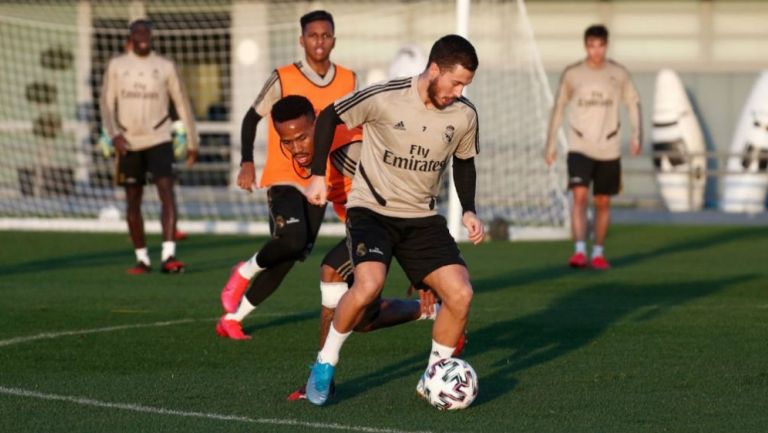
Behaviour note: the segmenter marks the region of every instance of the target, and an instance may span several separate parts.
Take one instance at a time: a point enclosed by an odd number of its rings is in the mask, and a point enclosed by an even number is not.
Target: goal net
[[[409,1],[336,1],[314,2],[175,0],[100,1],[0,2],[0,91],[4,102],[0,107],[0,229],[124,231],[125,192],[114,184],[115,158],[105,156],[99,116],[99,94],[107,61],[124,50],[130,20],[148,18],[154,22],[153,43],[155,50],[176,62],[188,91],[201,139],[199,162],[190,169],[178,160],[176,191],[181,229],[189,232],[266,233],[268,216],[265,192],[239,191],[234,182],[240,162],[240,123],[273,68],[301,59],[299,16],[320,6],[335,15],[337,43],[331,59],[356,71],[362,85],[381,80],[402,69],[402,47],[423,56],[437,37],[457,31],[457,23],[464,18],[480,58],[480,69],[467,94],[478,110],[480,121],[481,153],[476,160],[478,171],[478,211],[486,223],[496,219],[509,225],[512,237],[562,235],[567,224],[567,201],[564,194],[565,180],[561,164],[549,169],[543,164],[543,143],[552,99],[522,2],[510,1],[472,2],[469,15],[460,17],[453,2]],[[153,186],[146,186],[143,207],[148,231],[159,231],[159,201]],[[266,129],[262,121],[254,150],[257,171],[264,160]],[[446,214],[450,199],[445,193],[440,210]],[[341,233],[340,225],[326,224],[328,231]]]

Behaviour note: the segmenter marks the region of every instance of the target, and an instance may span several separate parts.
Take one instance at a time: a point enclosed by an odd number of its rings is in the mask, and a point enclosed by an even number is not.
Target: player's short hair
[[[302,33],[306,30],[306,27],[309,23],[317,21],[328,21],[335,32],[335,26],[334,21],[332,15],[328,12],[324,10],[316,10],[308,13],[304,15],[300,18],[300,22]]]
[[[434,63],[441,69],[451,69],[457,65],[460,65],[467,70],[475,72],[479,64],[478,58],[474,47],[468,40],[459,35],[451,34],[442,37],[435,42],[431,49],[428,60],[428,64]]]
[[[282,98],[272,105],[271,115],[274,122],[284,122],[300,118],[302,116],[307,116],[310,121],[315,121],[315,113],[313,105],[306,97],[298,95],[290,95]]]
[[[585,31],[584,34],[584,42],[586,42],[588,38],[597,38],[602,40],[607,43],[609,36],[609,31],[604,25],[600,24],[590,25]]]
[[[136,30],[137,28],[141,27],[145,27],[149,30],[152,31],[153,27],[153,24],[151,20],[144,18],[140,18],[142,19],[137,19],[133,21],[129,24],[129,31],[132,32]]]

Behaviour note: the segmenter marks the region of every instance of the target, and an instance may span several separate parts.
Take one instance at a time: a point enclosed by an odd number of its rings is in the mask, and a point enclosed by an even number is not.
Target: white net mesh
[[[233,182],[240,160],[240,122],[273,68],[302,58],[303,53],[298,43],[300,15],[321,7],[335,15],[337,43],[331,59],[356,71],[363,84],[384,78],[399,48],[412,43],[426,52],[436,38],[456,31],[456,10],[454,2],[404,1],[249,2],[227,1],[108,1],[0,2],[0,93],[5,101],[0,108],[0,217],[7,221],[40,217],[53,229],[63,219],[113,218],[124,213],[123,189],[113,186],[114,161],[103,156],[99,146],[98,97],[107,60],[122,51],[127,37],[127,22],[144,16],[154,21],[153,42],[156,51],[176,61],[189,94],[201,137],[200,159],[192,169],[177,163],[177,198],[181,220],[204,222],[209,228],[226,221],[243,228],[245,223],[267,220],[266,199],[264,193],[248,194],[236,188]],[[526,19],[522,19],[516,2],[491,1],[472,3],[469,31],[480,57],[480,69],[467,94],[479,109],[481,132],[481,154],[478,158],[478,206],[482,219],[503,218],[516,226],[565,227],[567,219],[562,166],[548,170],[543,163],[543,142],[551,99]],[[148,220],[158,219],[159,204],[153,187],[145,190],[143,210]],[[256,166],[263,162],[266,129],[262,121],[256,143]]]
[[[568,214],[568,203],[565,196],[566,182],[562,159],[550,169],[544,162],[543,141],[546,136],[552,98],[523,2],[480,2],[472,5],[470,28],[471,39],[477,48],[482,68],[469,88],[469,96],[479,109],[481,126],[481,155],[477,158],[479,179],[478,186],[478,209],[485,222],[497,217],[506,220],[514,230],[531,229],[534,237],[537,229],[554,229],[553,236],[567,236]],[[560,154],[564,153],[564,141],[561,140]]]

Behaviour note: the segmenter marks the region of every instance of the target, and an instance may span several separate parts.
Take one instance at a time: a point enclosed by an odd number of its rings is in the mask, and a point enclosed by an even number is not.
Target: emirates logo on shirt
[[[593,107],[597,106],[602,107],[608,107],[613,105],[614,101],[609,97],[608,97],[601,92],[596,91],[592,91],[590,97],[579,97],[577,100],[577,107]]]
[[[441,160],[434,160],[428,159],[430,152],[430,148],[420,145],[412,144],[408,155],[399,155],[389,150],[385,150],[381,160],[386,164],[397,168],[411,171],[428,172],[440,172],[446,167],[447,161]]]

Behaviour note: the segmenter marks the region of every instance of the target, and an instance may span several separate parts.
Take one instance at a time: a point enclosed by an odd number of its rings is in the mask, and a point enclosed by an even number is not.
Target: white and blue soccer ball
[[[478,393],[478,378],[476,372],[466,361],[456,358],[444,358],[428,367],[416,389],[431,405],[440,410],[458,410],[466,408],[474,401]]]

